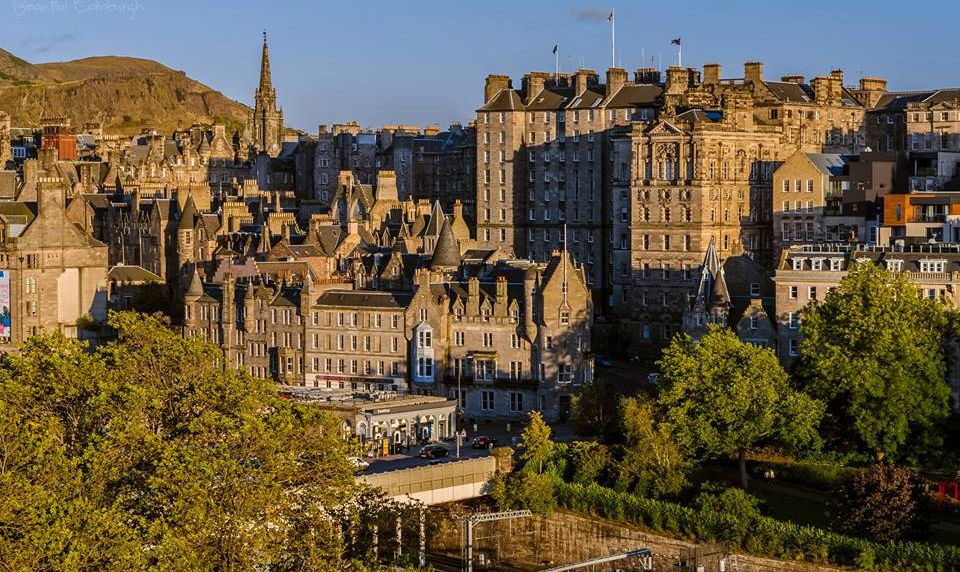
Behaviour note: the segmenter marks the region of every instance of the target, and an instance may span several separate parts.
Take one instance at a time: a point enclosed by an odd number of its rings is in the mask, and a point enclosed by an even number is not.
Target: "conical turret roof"
[[[431,268],[455,268],[459,266],[461,261],[461,256],[458,243],[453,231],[452,225],[449,219],[445,219],[436,244],[431,262]]]

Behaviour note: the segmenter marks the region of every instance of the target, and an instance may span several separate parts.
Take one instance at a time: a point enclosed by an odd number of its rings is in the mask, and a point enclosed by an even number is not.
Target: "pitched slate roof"
[[[518,93],[511,89],[505,89],[493,96],[490,101],[480,108],[480,111],[521,111],[525,109],[522,99]]]
[[[355,308],[403,309],[409,305],[412,295],[406,293],[362,290],[358,291],[328,290],[320,294],[315,306],[325,306]]]
[[[445,219],[431,259],[431,268],[455,268],[460,265],[461,257],[458,242],[454,234],[452,224],[449,219]]]

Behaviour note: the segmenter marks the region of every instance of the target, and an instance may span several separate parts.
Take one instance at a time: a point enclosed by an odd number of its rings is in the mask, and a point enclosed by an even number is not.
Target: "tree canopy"
[[[772,350],[741,342],[731,330],[714,327],[697,343],[685,335],[675,337],[658,363],[663,375],[663,387],[658,402],[664,410],[664,420],[671,432],[686,451],[707,458],[725,455],[738,455],[740,463],[742,485],[746,488],[745,453],[759,444],[778,443],[795,449],[816,443],[819,439],[816,430],[822,414],[822,404],[790,386],[788,377]]]
[[[801,358],[797,370],[804,382],[806,391],[828,404],[827,433],[837,446],[847,441],[881,456],[899,457],[907,442],[928,440],[935,435],[934,427],[949,414],[950,387],[945,380],[944,340],[948,333],[948,310],[941,301],[922,296],[902,273],[891,273],[873,264],[857,264],[825,298],[823,302],[808,306],[802,313]]]
[[[679,446],[667,428],[657,422],[654,404],[646,400],[630,397],[620,399],[620,414],[624,439],[623,450],[623,460],[619,463],[618,488],[625,490],[633,490],[645,496],[659,497],[678,494],[687,483],[687,475],[692,466],[682,453]]]
[[[551,429],[544,421],[539,411],[530,411],[529,416],[529,423],[524,429],[521,434],[519,459],[529,468],[536,468],[538,473],[542,473],[544,463],[553,454],[554,444],[551,438]]]
[[[219,348],[197,338],[184,340],[158,318],[124,313],[110,317],[119,339],[91,352],[82,343],[53,333],[32,337],[16,355],[7,356],[0,365],[0,563],[0,570],[311,570],[344,569],[341,535],[330,510],[354,497],[355,490],[335,418],[316,409],[281,398],[273,384],[223,366]]]

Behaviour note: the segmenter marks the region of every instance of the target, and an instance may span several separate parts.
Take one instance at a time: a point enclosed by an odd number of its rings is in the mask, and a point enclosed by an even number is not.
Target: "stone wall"
[[[704,546],[650,533],[637,528],[566,512],[558,512],[545,519],[537,517],[479,524],[475,530],[475,563],[485,557],[497,563],[495,568],[475,568],[490,570],[538,570],[642,548],[649,548],[654,554],[654,571],[697,570],[698,564],[703,566],[703,572],[719,572],[719,559],[726,559],[725,570],[732,572],[827,572],[841,569],[804,563],[788,562],[737,554],[732,558],[718,545]],[[459,558],[462,534],[462,506],[447,506],[441,514],[448,519],[447,526],[438,526],[439,534],[430,539],[431,552]],[[624,561],[604,567],[597,566],[596,571],[616,569],[639,570],[637,561]],[[677,568],[683,561],[689,566]]]

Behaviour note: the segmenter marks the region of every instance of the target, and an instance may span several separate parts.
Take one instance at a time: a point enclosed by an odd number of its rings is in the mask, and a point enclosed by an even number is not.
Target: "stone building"
[[[221,284],[206,283],[195,272],[184,297],[184,335],[199,334],[223,346],[227,361],[258,376],[272,378],[287,385],[303,385],[327,390],[390,391],[459,397],[462,410],[474,417],[521,417],[533,409],[541,409],[554,418],[568,413],[573,392],[592,377],[591,337],[592,305],[582,269],[558,251],[545,266],[518,261],[489,264],[465,262],[452,229],[452,219],[446,219],[433,254],[413,263],[415,278],[397,290],[349,289],[330,283],[316,286],[310,273],[293,276],[287,283],[257,284],[253,276],[240,285],[229,274]],[[381,286],[390,289],[398,284],[382,279]]]
[[[798,151],[785,161],[776,171],[773,178],[773,225],[774,241],[777,251],[792,243],[849,242],[860,242],[866,239],[865,216],[843,215],[843,205],[844,195],[850,192],[849,160],[845,156],[833,154],[809,153]]]
[[[62,179],[44,177],[37,180],[36,201],[34,207],[19,201],[0,201],[0,305],[4,306],[0,312],[0,342],[6,351],[40,331],[61,331],[68,337],[94,339],[106,317],[107,303],[107,245],[95,240],[65,217],[66,193]]]
[[[269,51],[266,34],[264,32],[261,62],[260,80],[256,91],[254,109],[246,127],[245,134],[249,138],[254,154],[264,153],[271,157],[276,157],[280,155],[284,136],[283,111],[277,105],[276,91],[273,87],[270,66]]]

